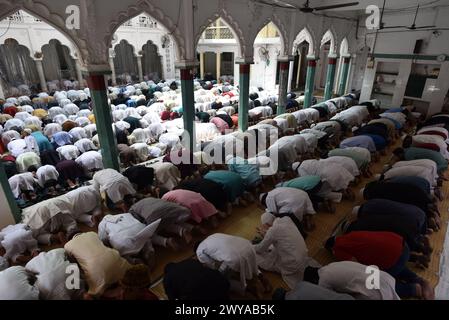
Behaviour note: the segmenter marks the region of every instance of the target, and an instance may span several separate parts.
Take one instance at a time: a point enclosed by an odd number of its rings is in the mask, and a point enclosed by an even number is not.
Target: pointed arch
[[[350,52],[349,43],[346,37],[344,37],[340,45],[339,52],[340,56],[346,56],[350,55]]]
[[[79,35],[77,29],[70,30],[66,28],[65,22],[65,18],[51,11],[45,4],[32,1],[24,1],[18,4],[14,3],[14,0],[0,0],[0,5],[1,9],[0,15],[0,19],[3,19],[21,10],[32,16],[41,20],[45,23],[56,29],[59,32],[71,43],[75,51],[74,55],[82,62],[87,61],[88,54],[87,43]]]
[[[293,50],[292,54],[294,54],[297,49],[298,45],[299,45],[304,42],[308,42],[309,46],[308,56],[315,56],[316,52],[315,51],[316,42],[312,34],[309,30],[310,30],[310,28],[306,26],[299,32],[295,39],[293,43]]]
[[[321,47],[326,43],[330,41],[330,47],[329,54],[332,55],[338,54],[337,53],[336,47],[337,49],[337,43],[335,33],[330,29],[328,29],[323,35],[321,38],[321,40],[320,47]]]
[[[272,23],[275,28],[276,28],[279,35],[280,40],[281,44],[281,49],[280,53],[285,55],[286,46],[287,42],[287,34],[284,26],[279,20],[276,15],[273,15],[273,16],[269,18],[264,20],[263,23],[259,24],[259,28],[257,30],[256,28],[257,32],[254,36],[252,41],[253,45],[260,31],[269,24]]]
[[[200,26],[198,33],[195,36],[195,50],[197,50],[198,43],[202,34],[206,29],[210,25],[217,20],[220,19],[224,22],[231,31],[235,40],[236,40],[238,46],[238,50],[240,57],[244,57],[246,52],[245,39],[242,31],[237,23],[227,13],[224,9],[223,9],[207,18],[206,18]]]
[[[148,0],[143,1],[140,1],[136,4],[128,6],[126,10],[119,12],[116,19],[110,22],[105,38],[106,43],[111,47],[112,45],[113,36],[117,29],[127,21],[134,18],[139,15],[146,14],[155,20],[167,30],[174,41],[178,60],[184,60],[186,55],[185,43],[181,32],[175,22],[160,9],[154,5]]]

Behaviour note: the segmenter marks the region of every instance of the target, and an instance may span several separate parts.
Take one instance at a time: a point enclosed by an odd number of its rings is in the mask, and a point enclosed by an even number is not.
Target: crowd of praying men
[[[196,236],[205,240],[194,244],[195,258],[165,265],[163,283],[167,299],[229,299],[235,294],[251,295],[258,299],[264,294],[273,294],[273,299],[365,299],[434,298],[431,286],[406,266],[409,261],[427,269],[432,251],[428,235],[442,227],[437,202],[442,200],[441,187],[447,167],[449,115],[435,115],[423,123],[419,114],[405,107],[381,110],[376,100],[359,103],[357,94],[348,94],[300,110],[303,97],[288,93],[286,113],[276,116],[277,94],[258,88],[251,88],[249,118],[254,123],[245,134],[238,130],[238,87],[195,80],[196,138],[198,152],[189,152],[183,143],[182,105],[177,80],[157,83],[149,82],[109,89],[113,126],[121,163],[121,172],[103,166],[89,90],[48,93],[8,99],[2,103],[2,159],[14,196],[23,209],[21,223],[5,227],[0,233],[0,299],[160,299],[148,289],[152,283],[150,275],[157,261],[157,246],[176,251],[191,243]],[[363,177],[376,178],[362,189],[365,202],[356,207],[335,228],[324,245],[335,257],[336,262],[323,266],[309,256],[306,242],[307,234],[317,227],[314,217],[320,209],[334,214],[336,203],[356,199],[352,189]],[[252,241],[232,235],[210,232],[231,214],[235,206],[246,206],[253,201],[265,210]],[[385,171],[374,177],[370,167],[400,137],[404,138],[402,148],[397,148]],[[380,270],[380,288],[366,288],[366,267],[375,264]],[[66,286],[67,270],[70,266],[80,271],[82,285],[76,289]],[[261,270],[279,273],[289,290],[274,289]],[[276,157],[277,171],[264,170],[272,165],[274,153]],[[242,145],[242,154],[226,153]],[[185,155],[189,161],[179,163],[173,160]],[[216,163],[205,161],[211,151]],[[257,146],[251,149],[249,136]]]

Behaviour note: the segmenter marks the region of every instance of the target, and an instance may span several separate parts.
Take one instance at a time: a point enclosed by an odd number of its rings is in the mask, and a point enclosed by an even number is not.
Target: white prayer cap
[[[267,224],[271,226],[276,218],[272,213],[268,212],[264,212],[261,216],[261,222],[263,225]]]
[[[299,162],[294,162],[292,165],[292,170],[296,172],[300,166],[301,163]]]

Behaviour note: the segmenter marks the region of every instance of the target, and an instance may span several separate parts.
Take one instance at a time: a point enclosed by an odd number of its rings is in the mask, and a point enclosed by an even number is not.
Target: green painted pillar
[[[347,84],[349,69],[350,57],[345,57],[343,62],[341,78],[339,86],[338,94],[339,96],[343,96],[345,93],[346,88]]]
[[[193,67],[184,67],[180,69],[181,83],[182,104],[183,110],[183,119],[184,129],[187,134],[188,132],[188,141],[183,141],[184,147],[194,152],[196,149],[195,134],[194,125],[195,117],[194,94],[193,75],[194,74]]]
[[[116,138],[112,128],[112,123],[111,109],[108,102],[105,75],[97,73],[89,73],[87,80],[93,104],[93,110],[94,112],[101,150],[103,164],[105,168],[111,168],[116,170],[120,170]]]
[[[8,214],[9,211],[17,224],[22,220],[21,214],[21,210],[18,206],[13,194],[10,186],[8,180],[4,167],[4,166],[0,161],[0,184],[9,207],[10,208],[3,208],[0,210],[0,214],[5,215],[3,214]],[[11,218],[2,217],[2,221],[9,221]]]
[[[244,63],[245,64],[240,64],[239,69],[239,97],[238,118],[238,122],[239,130],[243,132],[247,131],[248,127],[248,112],[249,96],[250,68],[250,64]]]
[[[336,64],[337,59],[334,57],[329,57],[326,81],[324,97],[324,100],[328,100],[332,98],[332,94],[334,85],[335,78]]]
[[[305,95],[304,104],[304,108],[306,108],[311,107],[314,90],[315,73],[316,67],[316,60],[313,58],[308,60],[308,65],[306,79]]]
[[[280,75],[279,84],[279,94],[277,110],[277,114],[279,115],[285,113],[286,107],[288,82],[289,66],[289,62],[287,61],[281,61],[280,64],[280,72],[279,77]]]

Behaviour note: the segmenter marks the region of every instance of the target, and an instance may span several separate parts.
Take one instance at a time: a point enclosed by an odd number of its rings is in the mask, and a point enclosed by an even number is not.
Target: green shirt
[[[412,160],[425,159],[429,159],[433,161],[437,164],[437,168],[439,172],[446,170],[448,167],[448,163],[446,159],[439,152],[424,148],[411,147],[406,149],[405,150],[405,160],[409,161]]]
[[[321,178],[318,176],[304,176],[302,177],[295,178],[293,179],[285,182],[280,186],[283,187],[287,187],[299,189],[307,192],[307,191],[311,190],[317,186],[321,181]]]

